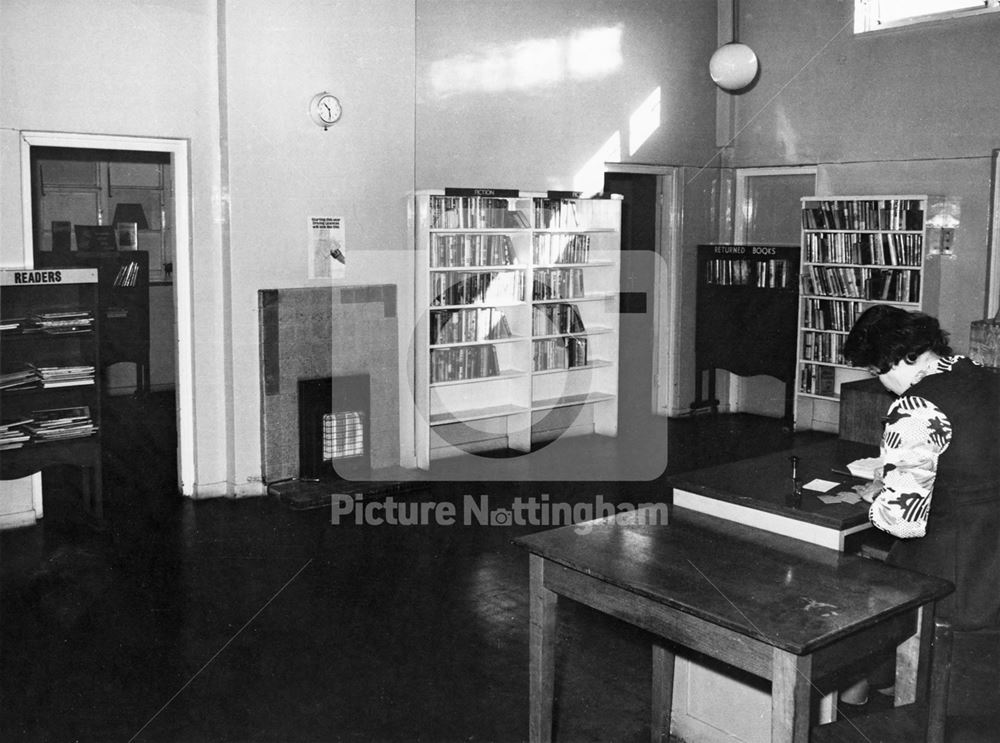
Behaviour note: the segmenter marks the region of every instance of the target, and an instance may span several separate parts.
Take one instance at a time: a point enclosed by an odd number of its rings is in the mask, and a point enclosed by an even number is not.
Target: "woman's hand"
[[[883,485],[881,479],[876,479],[862,485],[857,485],[852,488],[865,502],[872,503],[877,495],[881,492]]]

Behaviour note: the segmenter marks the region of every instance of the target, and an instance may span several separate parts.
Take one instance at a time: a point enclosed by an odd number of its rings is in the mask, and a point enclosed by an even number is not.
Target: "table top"
[[[514,542],[534,554],[640,596],[801,656],[861,629],[949,594],[954,589],[949,582],[709,516],[676,508],[668,525],[644,525],[644,509],[593,521],[554,529],[519,538]]]
[[[834,467],[846,468],[847,463],[859,458],[879,455],[877,448],[861,443],[831,438],[830,440],[675,475],[668,478],[668,484],[677,489],[839,530],[867,523],[869,506],[866,502],[826,504],[819,500],[817,491],[803,490],[799,508],[792,508],[785,500],[792,490],[790,456],[798,456],[798,477],[804,484],[816,478],[842,483],[842,487],[832,488],[831,494],[865,482],[844,472],[834,472]]]

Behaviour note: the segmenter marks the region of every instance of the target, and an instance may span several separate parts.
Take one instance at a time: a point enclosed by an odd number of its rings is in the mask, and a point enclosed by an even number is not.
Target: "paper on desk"
[[[851,491],[843,491],[832,495],[827,494],[817,496],[823,503],[828,504],[844,503],[851,504],[856,504],[862,499],[858,493]]]
[[[870,457],[868,458],[863,458],[850,462],[847,466],[850,473],[856,477],[872,480],[882,471],[882,460],[877,457]]]
[[[818,491],[824,493],[840,485],[840,483],[832,481],[816,478],[803,485],[803,489]]]

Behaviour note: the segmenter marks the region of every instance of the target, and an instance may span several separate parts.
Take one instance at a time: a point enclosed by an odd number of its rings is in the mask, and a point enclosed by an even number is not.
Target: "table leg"
[[[772,665],[772,680],[771,739],[772,743],[807,743],[810,730],[810,706],[812,659],[811,655],[799,656],[774,647]]]
[[[675,654],[664,644],[658,640],[654,640],[652,647],[652,704],[651,739],[652,743],[669,743],[672,706],[673,684],[675,661]]]
[[[930,661],[930,652],[934,622],[934,603],[929,603],[919,608],[917,616],[917,630],[915,634],[897,646],[896,659],[896,671],[894,691],[895,705],[900,706],[927,699]]]
[[[552,721],[554,694],[554,658],[557,600],[557,595],[544,586],[545,559],[536,555],[530,555],[530,592],[529,671],[530,675],[529,690],[529,742],[534,743],[550,743],[552,735]]]

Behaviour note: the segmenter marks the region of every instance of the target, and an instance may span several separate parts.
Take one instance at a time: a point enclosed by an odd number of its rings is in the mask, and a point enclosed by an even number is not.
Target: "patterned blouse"
[[[886,425],[881,444],[881,457],[883,461],[882,489],[875,498],[869,510],[869,518],[876,527],[897,537],[910,538],[925,536],[939,457],[951,443],[952,427],[948,417],[935,405],[922,397],[904,394],[889,407]],[[940,359],[932,373],[949,372],[961,356],[953,356]]]

